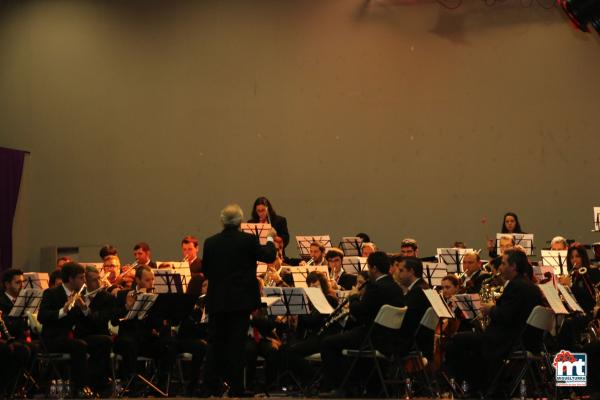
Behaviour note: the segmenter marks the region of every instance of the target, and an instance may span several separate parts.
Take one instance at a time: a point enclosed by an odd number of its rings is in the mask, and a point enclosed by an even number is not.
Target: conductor
[[[224,228],[222,232],[206,239],[203,251],[204,256],[203,269],[205,276],[208,280],[208,287],[206,309],[209,316],[208,344],[206,373],[204,381],[209,394],[219,396],[223,393],[224,381],[230,385],[229,397],[243,396],[243,363],[244,347],[249,326],[250,312],[260,307],[260,294],[256,273],[257,261],[269,263],[275,261],[276,251],[273,243],[274,231],[269,232],[266,245],[260,245],[259,237],[240,231],[240,225],[243,219],[243,212],[237,204],[225,206],[221,212],[220,217]]]

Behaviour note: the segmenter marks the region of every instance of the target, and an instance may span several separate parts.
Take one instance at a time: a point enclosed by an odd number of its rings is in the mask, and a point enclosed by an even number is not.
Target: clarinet
[[[0,330],[2,334],[6,339],[7,341],[11,341],[15,339],[14,338],[10,333],[2,317],[2,311],[0,311]]]
[[[351,296],[344,298],[340,303],[334,310],[330,315],[327,320],[322,327],[321,327],[316,335],[320,336],[328,330],[333,324],[347,316],[349,313],[349,311],[340,312],[343,308],[349,301]],[[356,289],[359,291],[363,289],[362,288],[370,281],[366,281]]]

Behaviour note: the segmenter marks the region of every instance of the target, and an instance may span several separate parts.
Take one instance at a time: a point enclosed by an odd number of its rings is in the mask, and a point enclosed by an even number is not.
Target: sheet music
[[[263,303],[267,306],[265,307],[272,307],[275,303],[283,301],[282,300],[281,298],[273,297],[268,297],[264,296],[266,297],[261,297],[261,303]]]
[[[23,289],[39,289],[43,290],[48,289],[49,285],[49,274],[44,272],[26,272],[22,275],[24,275],[24,282]]]
[[[155,293],[187,293],[188,284],[191,279],[191,273],[188,266],[188,268],[168,269],[153,269],[156,278],[155,287]]]
[[[241,229],[242,231],[259,237],[259,241],[261,245],[265,245],[267,242],[267,238],[268,234],[272,228],[270,224],[258,223],[241,223]]]
[[[136,300],[131,310],[127,314],[125,318],[127,320],[135,319],[136,318],[140,320],[144,319],[150,309],[154,304],[159,294],[151,293],[138,293],[136,296]]]
[[[441,296],[436,290],[432,289],[423,289],[423,293],[424,292],[431,305],[439,318],[446,318],[451,319],[455,318],[453,314],[449,309],[448,305],[445,302]]]
[[[513,234],[503,233],[496,233],[496,245],[498,250],[498,254],[501,255],[502,253],[500,246],[500,237],[505,236],[512,236],[515,242],[515,245],[519,245],[525,249],[526,255],[530,256],[533,254],[534,242],[534,234],[512,233]]]
[[[187,261],[156,261],[156,263],[157,267],[160,267],[162,263],[163,264],[169,264],[171,267],[171,269],[175,269],[179,270],[180,269],[182,270],[187,269],[189,272],[189,262]],[[164,268],[157,268],[159,269],[166,269]]]
[[[574,312],[579,312],[584,313],[584,311],[578,303],[568,288],[559,283],[558,282],[557,287],[559,291],[562,295],[567,304],[568,307]]]
[[[318,242],[322,244],[325,248],[325,252],[332,248],[330,235],[313,235],[311,236],[296,236],[297,247],[300,256],[309,256],[310,244],[313,242]]]
[[[356,237],[343,237],[340,243],[340,247],[344,253],[345,256],[360,256],[362,247],[362,238]]]
[[[538,266],[534,265],[533,267],[532,265],[534,276],[538,282],[541,282],[548,279],[546,275],[546,274],[550,274],[551,276],[550,282],[552,282],[553,286],[555,286],[557,282],[557,280],[554,267],[550,266],[546,266],[544,265]]]
[[[442,279],[448,275],[448,272],[445,264],[441,263],[427,262],[423,262],[424,279],[427,280],[428,277],[427,274],[431,274],[431,284],[434,286],[441,286],[442,282]]]
[[[322,314],[331,314],[334,310],[327,300],[327,299],[320,288],[308,287],[303,289],[304,290],[308,298],[313,306]]]
[[[323,273],[328,278],[328,266],[298,266],[296,267],[290,267],[291,272],[295,287],[307,288],[306,279],[309,273],[316,271]]]
[[[258,275],[262,275],[266,274],[268,267],[269,266],[265,263],[257,261],[257,267],[256,274]]]
[[[281,301],[274,301],[268,308],[268,315],[286,315],[287,309],[285,303],[283,299],[283,293],[282,288],[276,287],[264,287],[263,289],[264,297],[273,298]]]
[[[568,272],[567,267],[567,250],[562,250],[558,251],[554,250],[541,250],[542,264],[545,266],[549,266],[553,267],[553,273],[556,275],[563,275]],[[562,270],[560,269],[562,265]]]
[[[451,248],[437,248],[438,261],[446,266],[447,273],[458,273],[462,272],[462,261],[466,253],[475,251],[473,249]]]
[[[538,285],[548,302],[555,314],[563,314],[568,315],[569,313],[560,298],[559,293],[551,281],[544,284]]]
[[[25,312],[29,312],[33,314],[37,312],[43,296],[43,291],[39,289],[22,289],[19,294],[9,314],[10,317],[24,317]]]
[[[367,257],[352,256],[348,256],[343,258],[342,267],[346,273],[355,275],[362,271],[367,271],[368,269],[367,261]]]
[[[475,318],[480,314],[481,306],[481,302],[480,298],[478,294],[457,294],[452,298],[459,309],[463,317],[468,320],[471,320]]]

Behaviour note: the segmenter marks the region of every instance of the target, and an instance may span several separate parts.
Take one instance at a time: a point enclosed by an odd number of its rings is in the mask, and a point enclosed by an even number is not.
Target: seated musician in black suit
[[[400,307],[403,303],[403,294],[401,289],[388,274],[390,266],[390,260],[384,252],[379,251],[371,254],[367,260],[370,279],[362,297],[358,295],[351,296],[349,302],[349,313],[356,321],[357,326],[348,331],[326,337],[321,342],[320,351],[323,362],[324,381],[321,388],[324,392],[339,387],[345,373],[345,361],[342,353],[342,349],[351,349],[360,347],[381,306],[388,304]],[[389,332],[381,331],[373,332],[373,342],[377,349],[381,348],[390,341]]]
[[[423,265],[421,260],[415,257],[408,257],[396,256],[392,260],[396,266],[394,273],[394,279],[404,289],[404,301],[402,305],[408,307],[399,334],[395,336],[394,351],[402,356],[409,352],[415,345],[415,336],[419,327],[423,315],[430,306],[429,302],[422,289],[429,288],[428,284],[423,280]],[[419,330],[419,336],[416,338],[418,347],[424,354],[427,358],[431,357],[433,344],[433,331],[425,330]]]
[[[90,377],[90,383],[95,392],[100,393],[109,388],[109,383],[106,379],[111,373],[110,355],[112,348],[112,338],[108,328],[108,324],[112,317],[114,310],[114,297],[106,290],[108,286],[101,286],[100,273],[95,266],[86,266],[85,273],[86,290],[83,295],[84,301],[88,308],[89,312],[81,317],[75,325],[75,336],[85,341],[88,345],[88,352],[97,352],[91,358],[98,361],[89,365]]]
[[[356,275],[348,274],[343,270],[342,266],[344,255],[343,251],[338,248],[333,248],[326,252],[325,258],[329,269],[330,287],[335,290],[351,290],[356,284]]]
[[[14,318],[9,316],[17,297],[22,289],[24,281],[23,271],[17,269],[7,269],[2,276],[2,282],[4,290],[0,295],[0,319],[4,321],[4,326],[0,333],[0,398],[2,398],[4,393],[12,388],[18,378],[18,374],[22,368],[26,366],[31,354],[30,345],[26,342],[30,342],[29,329],[27,322],[27,318]]]
[[[482,284],[490,275],[482,270],[479,253],[469,252],[464,254],[462,262],[463,262],[463,270],[465,273],[465,278],[462,284],[464,288],[461,292],[465,292],[470,294],[479,293],[481,290]]]
[[[187,293],[196,296],[200,296],[202,289],[202,283],[205,279],[202,270],[202,261],[198,254],[198,240],[195,236],[188,235],[183,238],[181,242],[181,248],[183,255],[183,261],[188,261],[191,275],[191,279],[188,285]]]
[[[542,304],[542,295],[539,289],[526,275],[530,265],[524,252],[516,249],[509,249],[504,252],[499,270],[505,283],[503,293],[494,306],[491,302],[482,304],[482,313],[490,318],[490,322],[483,333],[460,332],[453,337],[448,344],[446,351],[447,366],[451,375],[462,380],[466,380],[471,383],[470,387],[476,390],[486,388],[498,369],[504,357],[508,355],[525,326],[526,321],[534,307]],[[539,332],[527,329],[525,337],[525,344],[530,348],[540,340]]]
[[[102,352],[89,347],[87,342],[75,336],[74,328],[90,311],[81,294],[85,279],[85,272],[84,267],[76,263],[66,263],[61,270],[62,284],[44,291],[39,310],[38,319],[43,326],[42,333],[42,341],[49,352],[69,353],[71,357],[71,377],[74,384],[73,389],[74,395],[88,397],[92,394],[88,385],[88,361],[86,353],[90,354],[89,363],[101,363],[105,361],[94,358]]]
[[[170,335],[170,326],[162,319],[154,315],[151,309],[142,320],[137,319],[127,320],[123,319],[133,307],[139,293],[152,292],[154,288],[154,273],[148,265],[137,266],[135,273],[135,284],[136,290],[125,290],[118,292],[116,302],[116,311],[113,317],[112,323],[119,326],[119,333],[114,345],[115,353],[121,355],[123,360],[120,366],[120,375],[126,379],[136,372],[136,361],[138,356],[142,356],[154,358],[158,367],[158,382],[160,387],[166,384],[167,377],[175,361],[177,353],[176,343]]]

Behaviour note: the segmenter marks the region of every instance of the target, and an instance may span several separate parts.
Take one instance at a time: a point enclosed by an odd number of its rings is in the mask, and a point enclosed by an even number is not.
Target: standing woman
[[[283,245],[284,251],[289,242],[289,235],[286,218],[277,214],[270,202],[266,197],[260,197],[255,200],[252,210],[252,218],[247,222],[252,223],[268,223],[274,228],[278,236],[282,238],[284,243]]]
[[[501,233],[511,234],[516,233],[523,233],[518,217],[514,212],[508,212],[504,215],[501,229]],[[496,239],[489,239],[487,245],[490,257],[494,258],[498,256],[496,244]]]

